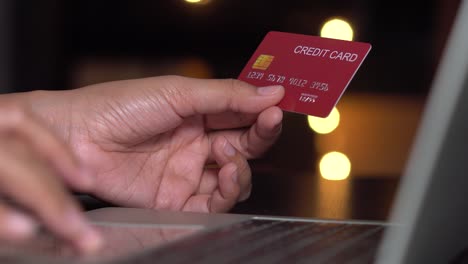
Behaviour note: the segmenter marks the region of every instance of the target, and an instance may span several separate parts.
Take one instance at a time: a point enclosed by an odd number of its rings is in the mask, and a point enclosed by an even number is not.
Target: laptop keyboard
[[[122,264],[133,263],[269,263],[326,263],[372,263],[376,248],[384,230],[383,226],[316,222],[305,222],[253,219],[211,231],[198,234],[160,248],[146,251],[127,259],[117,262]]]

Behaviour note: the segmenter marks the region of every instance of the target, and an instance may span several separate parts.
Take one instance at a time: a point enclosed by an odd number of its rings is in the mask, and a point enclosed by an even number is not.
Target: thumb
[[[172,84],[163,86],[164,97],[179,115],[185,117],[197,114],[212,114],[225,112],[258,113],[267,108],[278,104],[284,95],[284,88],[281,86],[270,86],[258,88],[242,81],[233,79],[198,79],[182,77],[166,76],[166,81]]]

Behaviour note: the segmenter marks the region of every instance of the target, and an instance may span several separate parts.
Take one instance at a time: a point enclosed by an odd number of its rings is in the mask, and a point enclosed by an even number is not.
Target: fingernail
[[[234,148],[229,142],[226,138],[226,140],[224,148],[224,152],[226,155],[231,157],[235,155],[236,154],[236,150]]]
[[[17,236],[23,237],[27,237],[34,233],[37,227],[36,223],[30,218],[20,213],[15,212],[11,212],[8,216],[7,224],[10,231],[16,235]]]
[[[281,122],[279,123],[278,124],[274,126],[273,131],[275,131],[277,133],[281,132],[282,128],[282,123]]]
[[[81,230],[80,235],[77,241],[79,249],[84,253],[92,253],[97,251],[102,245],[103,241],[99,233],[89,224],[84,216],[80,212],[76,211],[71,211],[69,218],[70,222],[68,223],[71,225],[75,225],[78,230]]]
[[[238,179],[239,175],[238,177],[238,171],[236,166],[235,169],[231,176],[234,183],[238,184]]]
[[[239,201],[241,202],[246,200],[250,197],[252,189],[252,185],[250,185],[249,190],[246,192],[248,193],[246,193],[240,197]]]
[[[282,89],[283,89],[282,86],[274,85],[276,86],[271,86],[261,87],[257,89],[257,93],[260,95],[271,95],[276,93]]]
[[[85,253],[94,253],[98,251],[103,246],[104,242],[101,236],[95,229],[90,227],[83,233],[80,239],[79,244],[80,249]]]

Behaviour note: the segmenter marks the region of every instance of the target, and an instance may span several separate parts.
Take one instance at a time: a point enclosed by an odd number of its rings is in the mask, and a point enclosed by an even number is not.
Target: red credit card
[[[265,37],[237,79],[242,80],[256,86],[283,85],[287,93],[278,105],[282,110],[321,117],[327,117],[333,109],[370,50],[372,45],[366,43],[347,41],[289,33],[271,31]]]

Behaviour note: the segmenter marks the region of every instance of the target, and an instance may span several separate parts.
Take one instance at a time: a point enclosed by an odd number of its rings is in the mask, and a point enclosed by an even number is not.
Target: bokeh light
[[[324,179],[331,180],[343,180],[349,177],[351,170],[351,162],[345,154],[338,152],[330,152],[325,154],[320,161],[319,166],[320,171],[321,175]]]
[[[320,134],[326,134],[330,133],[338,127],[340,120],[340,115],[338,109],[334,107],[329,116],[325,118],[321,118],[312,116],[308,116],[308,123],[310,128],[314,131]]]
[[[205,4],[209,2],[209,0],[183,0],[186,2],[192,4]]]
[[[331,38],[336,39],[352,41],[354,33],[352,28],[351,26],[347,21],[340,19],[335,18],[328,21],[323,25],[320,33],[321,37]]]

